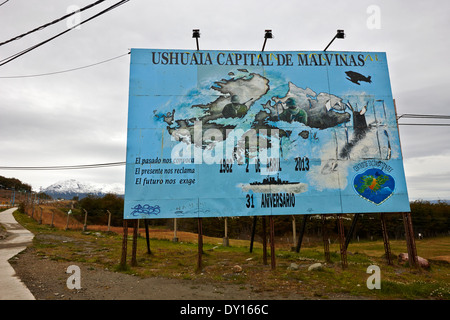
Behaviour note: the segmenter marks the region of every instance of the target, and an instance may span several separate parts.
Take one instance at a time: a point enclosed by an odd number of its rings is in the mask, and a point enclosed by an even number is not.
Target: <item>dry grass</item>
[[[414,270],[395,261],[393,266],[385,265],[383,241],[367,241],[349,244],[348,268],[343,269],[340,262],[339,244],[331,244],[330,249],[332,262],[325,265],[324,271],[310,272],[306,269],[313,263],[318,262],[324,263],[323,246],[302,247],[300,254],[291,251],[283,246],[276,247],[276,270],[270,270],[270,254],[268,260],[269,265],[263,265],[262,244],[255,241],[254,250],[250,254],[248,241],[230,239],[230,247],[222,247],[222,238],[203,237],[204,251],[201,270],[197,273],[197,234],[185,232],[178,232],[179,243],[172,243],[173,231],[161,229],[150,229],[152,255],[147,254],[144,228],[139,229],[140,236],[137,240],[137,266],[128,268],[124,271],[143,277],[154,277],[154,276],[220,283],[236,283],[254,290],[278,292],[281,296],[294,293],[310,298],[348,298],[391,299],[450,299],[450,265],[447,260],[450,255],[450,237],[433,238],[416,241],[418,254],[432,261],[430,270]],[[15,215],[21,223],[37,235],[34,241],[34,247],[43,255],[56,260],[90,263],[104,266],[110,269],[117,269],[120,260],[122,243],[122,228],[111,228],[111,232],[104,232],[107,226],[88,226],[89,234],[80,232],[81,225],[73,223],[68,231],[61,230],[66,226],[66,215],[59,209],[61,217],[53,221],[60,228],[52,228],[44,224],[40,225],[25,215]],[[376,264],[381,268],[382,290],[369,290],[366,286],[368,266]],[[391,240],[391,251],[396,255],[406,251],[406,242],[401,240]],[[129,229],[128,264],[130,263],[132,228]],[[244,271],[239,273],[233,272],[234,265],[240,265]],[[53,208],[43,208],[43,216],[52,212]],[[294,262],[299,268],[290,268]]]

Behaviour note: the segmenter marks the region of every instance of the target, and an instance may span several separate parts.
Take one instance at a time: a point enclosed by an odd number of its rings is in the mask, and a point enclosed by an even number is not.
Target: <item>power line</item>
[[[38,74],[30,75],[26,75],[6,76],[1,76],[0,79],[5,79],[24,78],[36,77],[52,75],[70,72],[79,70],[91,67],[98,65],[118,59],[122,57],[130,54],[131,53],[127,53],[109,59],[92,64],[80,67],[65,70],[47,73]]]
[[[400,123],[397,125],[403,125],[420,126],[450,126],[450,124],[446,123],[415,123]]]
[[[63,170],[82,169],[101,168],[105,167],[109,167],[122,166],[126,164],[126,162],[112,162],[110,163],[88,164],[83,165],[79,165],[57,166],[0,166],[0,170]]]
[[[1,3],[0,2],[0,6],[1,6],[8,2],[10,0],[7,0]]]
[[[39,31],[49,26],[57,23],[77,13],[84,11],[93,7],[107,0],[100,0],[93,3],[73,12],[63,16],[63,17],[57,19],[29,31],[17,36],[10,39],[1,43],[0,42],[0,46],[4,45],[10,42],[21,39],[21,38],[37,31]]]
[[[450,115],[442,115],[424,114],[403,114],[399,116],[398,115],[397,119],[404,118],[418,118],[435,119],[450,119]]]
[[[0,66],[2,66],[8,63],[29,52],[49,42],[70,31],[85,23],[90,21],[116,8],[131,0],[122,0],[115,4],[100,12],[86,20],[85,20],[50,38],[46,40],[20,52],[13,55],[2,60],[0,60]]]
[[[415,119],[431,119],[446,120],[450,119],[450,115],[446,115],[426,114],[403,114],[399,116],[398,115],[397,120],[406,118]],[[419,126],[450,126],[450,124],[448,123],[398,123],[398,125]]]

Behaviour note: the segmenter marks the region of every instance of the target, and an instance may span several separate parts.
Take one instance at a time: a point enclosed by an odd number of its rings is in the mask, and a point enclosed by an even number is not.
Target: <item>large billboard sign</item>
[[[131,49],[131,58],[124,218],[128,219],[311,214],[367,213],[386,212],[409,212],[409,206],[395,110],[391,91],[386,54],[379,52],[264,52]]]

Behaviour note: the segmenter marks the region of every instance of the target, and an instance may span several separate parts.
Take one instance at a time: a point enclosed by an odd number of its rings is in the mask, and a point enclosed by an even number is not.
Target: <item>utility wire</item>
[[[45,24],[27,32],[3,42],[0,45],[1,46],[13,41],[21,39],[21,38],[37,31],[39,31],[49,26],[57,23],[77,13],[84,11],[93,7],[107,0],[99,0],[78,10],[68,14],[51,22]]]
[[[450,115],[440,115],[422,114],[403,114],[399,116],[398,115],[397,119],[404,118],[423,118],[432,119],[430,118],[437,119],[450,119]]]
[[[38,74],[30,75],[26,75],[6,76],[1,76],[0,79],[6,79],[25,78],[36,77],[52,75],[70,72],[79,70],[91,67],[105,63],[118,59],[122,57],[130,54],[131,53],[127,53],[109,59],[92,64],[80,67],[65,70],[47,73]]]
[[[43,45],[76,28],[81,25],[94,19],[120,6],[131,0],[122,0],[115,4],[102,11],[86,20],[85,20],[50,38],[42,42],[22,51],[2,60],[0,60],[0,66],[2,66],[8,63],[29,52]]]
[[[111,163],[89,164],[85,165],[81,165],[59,166],[16,166],[18,167],[10,166],[0,166],[0,170],[60,170],[83,169],[98,168],[107,167],[122,166],[126,164],[126,162],[112,162]]]
[[[399,116],[398,115],[397,120],[406,118],[417,119],[433,119],[446,120],[450,119],[450,115],[443,115],[423,114],[403,114]],[[398,125],[420,126],[450,126],[450,124],[448,123],[398,123]]]
[[[0,6],[1,6],[8,2],[10,0],[7,0],[1,3],[0,2]]]
[[[450,126],[450,124],[443,123],[439,124],[441,123],[400,123],[397,125],[402,125],[419,126]]]

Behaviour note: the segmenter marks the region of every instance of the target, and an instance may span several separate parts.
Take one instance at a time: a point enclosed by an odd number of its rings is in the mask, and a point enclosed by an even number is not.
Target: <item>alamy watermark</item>
[[[368,277],[367,281],[366,282],[367,288],[370,290],[377,289],[381,289],[381,276],[380,267],[376,265],[370,265],[367,269],[367,273],[372,275]]]
[[[377,5],[371,5],[367,7],[366,12],[369,16],[366,21],[366,25],[368,29],[372,30],[377,29],[377,30],[381,29],[381,10],[379,6]]]
[[[221,165],[234,163],[241,164],[255,164],[259,163],[267,166],[262,168],[268,168],[267,164],[275,165],[274,159],[280,160],[280,131],[277,129],[251,129],[247,130],[239,129],[231,129],[221,130],[214,128],[203,130],[203,125],[201,121],[196,121],[193,127],[177,129],[170,133],[172,141],[180,141],[171,149],[171,159],[173,164],[221,164]]]
[[[69,5],[66,11],[67,14],[73,13],[67,20],[66,25],[68,29],[81,29],[81,24],[80,26],[81,18],[81,14],[80,7],[76,5]]]
[[[66,282],[67,288],[71,290],[76,289],[81,289],[81,271],[79,266],[75,265],[71,265],[67,268],[66,273],[71,274],[68,278]]]

